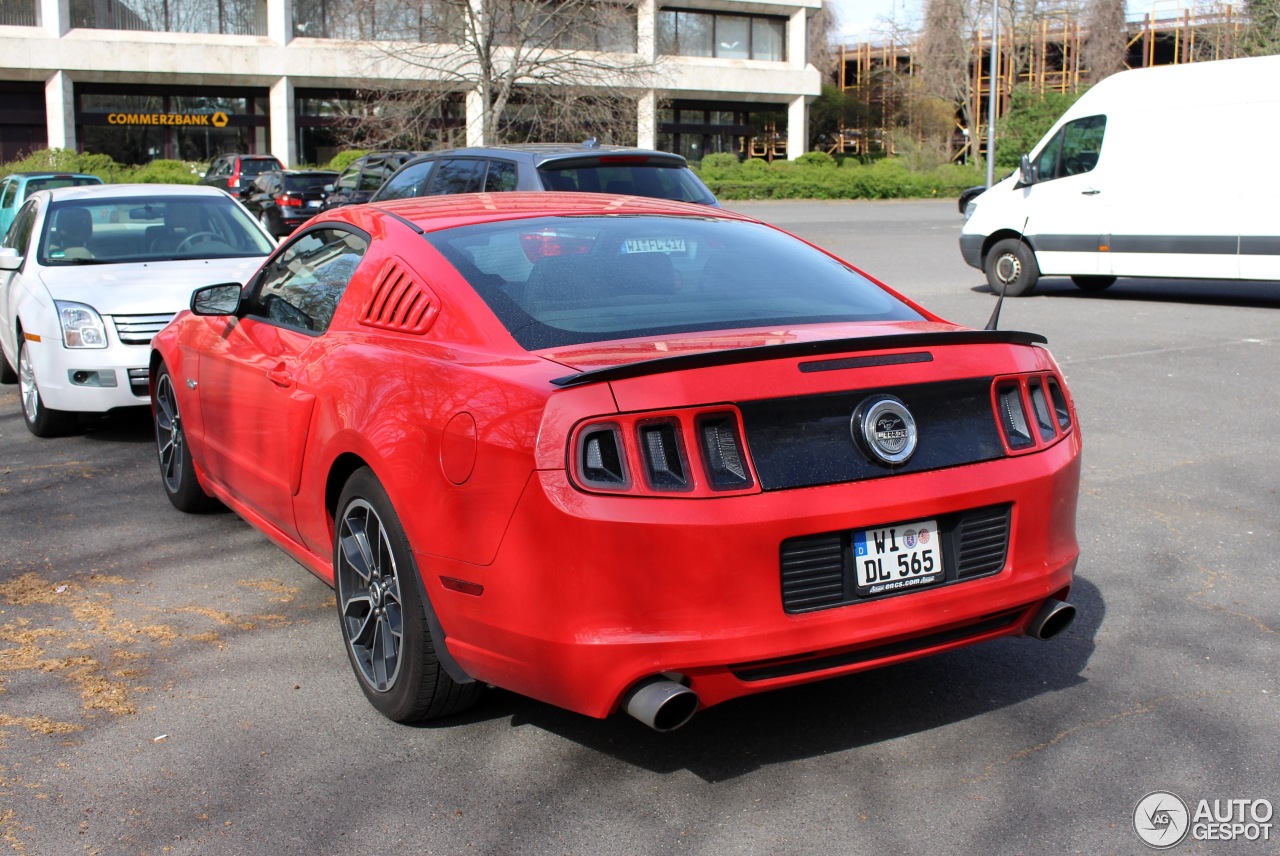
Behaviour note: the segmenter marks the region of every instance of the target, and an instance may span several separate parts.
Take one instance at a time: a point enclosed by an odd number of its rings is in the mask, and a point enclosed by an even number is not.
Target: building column
[[[639,148],[655,149],[657,145],[657,91],[651,89],[639,97],[637,108],[637,144]]]
[[[297,125],[296,106],[293,83],[289,77],[282,77],[271,86],[269,96],[270,122],[269,126],[270,140],[270,152],[287,167],[296,165],[300,162],[297,141]]]
[[[56,38],[60,38],[70,30],[70,19],[69,0],[38,0],[38,9],[40,17],[40,25],[47,33]]]
[[[487,144],[483,137],[483,116],[484,106],[481,94],[475,89],[467,92],[465,97],[466,143],[467,147],[474,147]]]
[[[807,150],[808,127],[808,104],[805,96],[799,96],[791,101],[788,106],[787,153],[788,160],[795,160]]]
[[[267,34],[270,39],[283,46],[288,44],[293,39],[293,0],[267,0]]]
[[[60,70],[51,75],[46,81],[45,87],[47,134],[47,146],[51,148],[77,150],[74,119],[74,83],[66,72]]]

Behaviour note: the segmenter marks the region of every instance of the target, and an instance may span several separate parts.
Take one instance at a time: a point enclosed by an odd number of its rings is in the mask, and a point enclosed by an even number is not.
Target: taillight
[[[295,198],[287,194],[283,194],[275,197],[276,204],[281,207],[302,207],[303,203],[301,199]]]
[[[1071,413],[1066,397],[1056,376],[1049,373],[996,378],[993,393],[995,413],[1007,451],[1014,454],[1036,450],[1056,442],[1072,428]]]
[[[240,185],[240,168],[237,163],[233,168],[231,175],[228,180],[228,189],[238,189]]]
[[[537,232],[524,233],[520,235],[520,242],[526,257],[532,264],[543,258],[558,256],[588,254],[591,250],[594,242],[593,238],[589,237],[562,234],[552,230],[542,230]]]
[[[584,490],[655,496],[676,494],[688,497],[703,497],[756,490],[756,484],[742,438],[739,414],[722,406],[713,410],[693,409],[667,412],[623,415],[580,425],[573,434],[571,475],[574,482]],[[641,478],[631,479],[630,472],[642,473]]]

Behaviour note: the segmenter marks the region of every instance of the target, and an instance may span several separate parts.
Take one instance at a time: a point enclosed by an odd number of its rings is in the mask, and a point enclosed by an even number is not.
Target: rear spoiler
[[[702,352],[654,359],[586,371],[554,379],[550,382],[560,388],[653,375],[666,372],[798,357],[806,357],[842,353],[923,348],[941,346],[1007,344],[1032,346],[1047,343],[1048,339],[1039,334],[1014,331],[961,330],[937,332],[900,334],[791,343]]]

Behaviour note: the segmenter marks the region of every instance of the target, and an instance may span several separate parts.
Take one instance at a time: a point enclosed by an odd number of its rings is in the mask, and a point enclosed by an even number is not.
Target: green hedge
[[[206,168],[206,164],[171,160],[156,160],[142,166],[124,166],[105,154],[81,153],[66,149],[44,149],[15,161],[0,165],[0,177],[16,172],[37,171],[80,173],[97,175],[108,183],[142,183],[193,184],[198,183]]]
[[[889,159],[863,164],[853,159],[845,159],[841,164],[824,152],[809,152],[793,162],[752,159],[741,163],[732,155],[718,154],[709,156],[694,167],[699,175],[717,197],[723,200],[778,199],[874,199],[955,197],[966,187],[984,183],[984,172],[977,166],[944,165],[927,172],[913,172],[897,161]]]

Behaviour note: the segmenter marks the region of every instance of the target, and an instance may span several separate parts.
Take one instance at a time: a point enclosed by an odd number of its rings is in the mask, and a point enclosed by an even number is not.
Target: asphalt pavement
[[[1005,301],[1001,327],[1045,333],[1075,396],[1084,446],[1075,624],[1050,643],[1011,638],[852,677],[733,701],[701,713],[679,732],[661,735],[624,716],[596,721],[496,690],[465,716],[419,728],[396,725],[380,717],[361,695],[344,656],[332,591],[230,513],[183,516],[162,495],[146,412],[112,416],[67,439],[37,440],[23,428],[15,386],[0,387],[0,854],[242,854],[532,854],[1137,854],[1151,851],[1135,832],[1135,807],[1151,792],[1169,792],[1196,814],[1202,799],[1216,815],[1201,833],[1232,834],[1236,810],[1245,814],[1235,840],[1186,840],[1171,852],[1239,855],[1279,852],[1280,819],[1257,820],[1264,808],[1280,804],[1280,455],[1277,451],[1280,283],[1122,281],[1098,296],[1050,278],[1032,296]],[[949,320],[981,327],[996,302],[982,275],[961,262],[954,200],[929,201],[729,203],[832,250]]]

